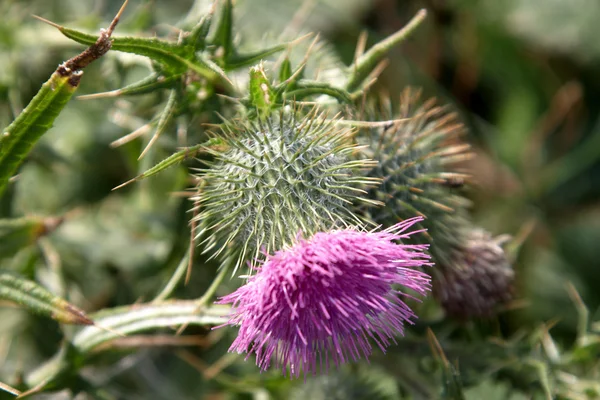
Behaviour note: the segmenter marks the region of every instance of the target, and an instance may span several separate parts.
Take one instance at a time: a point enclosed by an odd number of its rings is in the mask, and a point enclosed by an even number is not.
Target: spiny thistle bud
[[[258,260],[262,249],[265,254],[295,243],[299,232],[306,236],[333,228],[354,225],[362,221],[348,207],[356,200],[369,201],[358,196],[364,192],[361,186],[375,183],[376,179],[365,177],[361,169],[372,168],[374,162],[350,160],[350,155],[357,147],[351,143],[351,129],[337,127],[336,121],[327,121],[323,114],[317,115],[316,108],[304,115],[296,110],[253,121],[226,123],[222,129],[223,151],[211,150],[215,160],[208,162],[209,168],[202,170],[202,183],[195,198],[199,212],[195,220],[199,223],[197,236],[204,238],[206,252],[213,251],[212,257],[223,254],[226,263],[233,263],[236,269],[247,260]]]
[[[379,161],[376,167],[369,171],[368,176],[382,179],[381,185],[370,190],[369,196],[384,203],[385,207],[369,207],[366,214],[376,222],[387,226],[416,215],[427,216],[421,225],[428,230],[426,237],[435,239],[437,247],[453,240],[453,233],[442,225],[448,215],[457,215],[457,211],[467,206],[469,202],[453,189],[463,184],[468,175],[447,170],[449,165],[467,159],[470,155],[469,146],[461,143],[457,143],[456,139],[463,131],[463,125],[456,121],[456,114],[450,113],[442,107],[436,106],[433,99],[420,104],[420,94],[407,89],[401,95],[399,113],[391,113],[389,103],[381,113],[384,118],[392,116],[396,120],[383,128],[373,128],[359,138],[368,146],[364,153],[370,158]]]
[[[430,288],[430,276],[414,268],[428,265],[427,245],[408,245],[393,243],[416,232],[405,232],[422,218],[413,218],[382,232],[366,232],[349,229],[316,234],[308,240],[299,240],[297,244],[268,257],[257,273],[235,292],[222,298],[218,303],[233,303],[233,309],[229,324],[240,326],[239,334],[229,350],[239,352],[256,353],[258,366],[264,371],[270,366],[272,358],[285,375],[289,372],[291,376],[298,377],[302,372],[315,374],[317,369],[327,371],[331,363],[336,366],[363,357],[368,358],[372,352],[369,336],[384,351],[393,342],[396,335],[403,334],[404,323],[411,323],[416,316],[403,299],[412,296],[394,289],[393,284],[423,296]]]
[[[469,202],[455,190],[463,184],[469,175],[448,170],[452,164],[470,157],[469,146],[460,143],[456,140],[463,130],[462,125],[456,122],[456,116],[435,105],[432,100],[420,104],[418,95],[407,89],[401,94],[399,114],[385,114],[400,119],[383,129],[370,129],[370,136],[362,135],[361,140],[368,144],[367,156],[380,162],[369,172],[369,176],[382,178],[382,184],[369,192],[370,196],[385,203],[385,207],[366,209],[366,215],[386,227],[416,214],[426,216],[420,226],[428,230],[424,236],[431,245],[431,253],[437,267],[435,271],[436,292],[440,301],[449,314],[462,317],[478,317],[491,315],[496,306],[510,299],[514,273],[501,247],[485,232],[472,226],[468,213]]]
[[[494,238],[487,232],[479,228],[473,228],[464,234],[461,246],[454,249],[447,265],[440,265],[438,271],[440,276],[436,276],[434,292],[446,311],[453,316],[465,319],[469,317],[485,317],[493,315],[497,306],[510,300],[513,294],[513,288],[514,272],[501,245],[502,239]]]

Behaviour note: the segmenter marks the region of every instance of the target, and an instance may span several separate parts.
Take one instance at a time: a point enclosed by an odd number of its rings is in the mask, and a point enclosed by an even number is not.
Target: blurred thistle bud
[[[468,178],[467,174],[449,170],[453,164],[470,158],[469,145],[460,142],[459,137],[464,131],[463,125],[458,122],[455,114],[448,112],[446,108],[435,105],[435,99],[420,102],[420,93],[407,88],[401,94],[399,112],[393,112],[389,101],[383,100],[379,106],[381,110],[374,113],[377,120],[391,120],[387,126],[371,128],[359,137],[359,141],[367,145],[364,155],[379,162],[374,168],[369,171],[368,176],[382,179],[382,184],[370,190],[369,197],[385,203],[384,207],[363,207],[365,214],[376,222],[387,226],[416,215],[426,216],[420,227],[427,229],[427,239],[435,238],[436,246],[448,247],[445,242],[452,242],[454,233],[443,225],[448,216],[458,215],[458,211],[468,206],[469,202],[456,190],[463,186]]]
[[[221,256],[227,264],[233,264],[236,269],[246,261],[259,259],[262,253],[268,254],[296,242],[299,233],[308,237],[317,232],[361,223],[361,219],[353,213],[350,207],[354,201],[375,202],[361,197],[365,192],[362,187],[378,183],[378,179],[364,176],[363,169],[372,168],[375,162],[364,160],[354,160],[349,156],[357,149],[351,140],[352,129],[341,127],[314,108],[306,114],[299,110],[285,111],[252,121],[238,121],[225,123],[221,131],[223,150],[207,149],[214,157],[201,172],[201,181],[195,201],[199,212],[195,220],[198,224],[197,237],[202,238],[205,253],[212,252],[212,257]]]
[[[429,256],[425,252],[427,245],[415,245],[399,244],[394,241],[408,239],[416,231],[407,231],[422,218],[412,218],[381,232],[367,232],[351,229],[317,233],[308,240],[300,240],[293,246],[269,255],[256,274],[237,290],[219,300],[221,304],[233,303],[232,314],[228,324],[240,326],[240,332],[229,350],[241,353],[256,353],[256,363],[262,371],[268,369],[273,359],[284,375],[299,377],[302,373],[328,372],[330,365],[338,366],[347,362],[369,357],[373,351],[369,338],[383,351],[395,341],[395,336],[403,334],[405,323],[412,324],[416,316],[404,300],[417,294],[423,296],[430,290],[430,276],[416,268],[429,265]]]
[[[447,313],[458,318],[465,319],[472,317],[488,317],[494,314],[498,306],[511,300],[513,292],[514,271],[501,244],[506,240],[506,236],[494,238],[485,230],[478,228],[471,228],[462,235],[462,243],[452,250],[450,257],[436,257],[439,263],[434,284],[434,293]]]

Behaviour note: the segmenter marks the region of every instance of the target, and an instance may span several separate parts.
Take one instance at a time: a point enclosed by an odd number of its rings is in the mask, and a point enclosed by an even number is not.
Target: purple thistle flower
[[[398,334],[402,335],[404,322],[411,323],[416,316],[402,298],[412,296],[394,289],[392,285],[397,284],[424,296],[430,288],[430,276],[413,268],[428,265],[427,245],[407,245],[393,243],[399,239],[406,239],[415,232],[404,232],[423,218],[412,218],[381,232],[363,232],[350,229],[315,234],[310,240],[301,240],[294,246],[271,255],[245,285],[219,300],[219,304],[232,303],[233,309],[228,325],[240,325],[239,333],[229,351],[256,353],[257,365],[263,370],[269,369],[272,357],[285,376],[289,368],[290,376],[299,377],[300,371],[316,373],[318,367],[326,372],[332,363],[336,366],[371,355],[370,337],[384,352]]]

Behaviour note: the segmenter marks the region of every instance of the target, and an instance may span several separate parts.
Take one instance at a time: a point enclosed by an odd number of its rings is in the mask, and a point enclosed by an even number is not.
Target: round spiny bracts
[[[379,108],[386,108],[376,113],[378,120],[388,120],[393,118],[388,125],[369,129],[359,137],[359,141],[367,146],[363,152],[366,156],[379,162],[376,167],[369,171],[368,176],[382,179],[382,184],[370,190],[369,197],[383,202],[385,207],[362,207],[366,215],[378,223],[389,226],[399,221],[417,215],[426,216],[421,226],[428,229],[430,239],[437,231],[447,230],[442,226],[437,230],[436,226],[443,216],[456,214],[470,203],[456,191],[468,180],[468,175],[450,170],[453,163],[462,161],[470,157],[469,146],[461,143],[457,140],[464,130],[463,125],[458,122],[454,113],[449,113],[445,108],[436,106],[434,99],[424,102],[420,102],[420,94],[407,89],[401,95],[399,112],[394,113],[389,110],[389,104]]]
[[[208,149],[215,158],[201,172],[201,184],[195,199],[197,207],[197,236],[203,239],[202,245],[206,253],[211,252],[213,257],[219,256],[225,263],[233,263],[236,269],[246,262],[256,263],[263,254],[294,244],[299,234],[308,237],[317,232],[358,224],[363,221],[350,210],[354,201],[372,201],[359,197],[366,192],[361,187],[378,183],[377,179],[364,176],[364,169],[373,167],[373,162],[366,160],[352,160],[350,155],[357,150],[350,140],[352,131],[320,115],[314,109],[305,114],[298,110],[283,112],[256,121],[232,122],[223,125],[221,134],[226,150],[220,151]]]
[[[455,317],[466,319],[474,317],[487,317],[492,316],[499,306],[511,300],[513,292],[514,271],[501,245],[502,239],[494,238],[487,232],[477,227],[464,234],[464,240],[461,246],[454,249],[449,264],[439,266],[434,283],[434,293],[447,313]]]

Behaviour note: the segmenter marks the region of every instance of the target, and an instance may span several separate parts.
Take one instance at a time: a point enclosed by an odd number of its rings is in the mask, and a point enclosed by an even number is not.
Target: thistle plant
[[[424,9],[395,33],[369,46],[363,35],[349,66],[324,37],[303,32],[310,2],[301,8],[283,39],[264,46],[256,40],[248,43],[233,0],[198,1],[176,27],[158,26],[153,38],[144,16],[116,25],[124,9],[99,36],[40,19],[88,50],[69,56],[15,121],[0,132],[0,300],[32,312],[18,341],[3,335],[13,320],[0,311],[0,355],[9,361],[0,368],[0,389],[20,397],[53,390],[100,399],[223,396],[230,398],[461,398],[471,387],[510,381],[516,389],[533,388],[531,397],[593,393],[598,328],[581,316],[577,344],[557,350],[544,326],[531,335],[487,339],[491,320],[516,294],[514,259],[505,248],[507,237],[480,226],[470,210],[472,197],[466,190],[473,179],[464,162],[473,156],[460,119],[451,109],[408,88],[388,101],[376,83],[390,50],[407,39],[426,18]],[[103,109],[101,120],[90,122],[94,145],[77,156],[92,157],[101,150],[111,152],[85,170],[117,170],[108,189],[93,197],[77,192],[47,216],[22,204],[52,194],[55,182],[79,165],[69,159],[58,167],[36,154],[34,145],[58,148],[71,140],[67,129],[50,130],[60,113],[80,107]],[[573,384],[570,375],[588,367],[590,378]],[[137,351],[150,346],[178,346],[163,353]],[[36,361],[52,347],[57,354],[41,365]],[[83,87],[91,91],[75,103],[69,99]],[[97,175],[81,175],[80,181],[95,187]],[[23,368],[20,361],[34,351],[38,353]],[[99,71],[80,72],[93,60]],[[174,384],[154,378],[160,374],[172,376]],[[587,316],[579,298],[578,311]],[[110,85],[134,82],[115,89]]]

